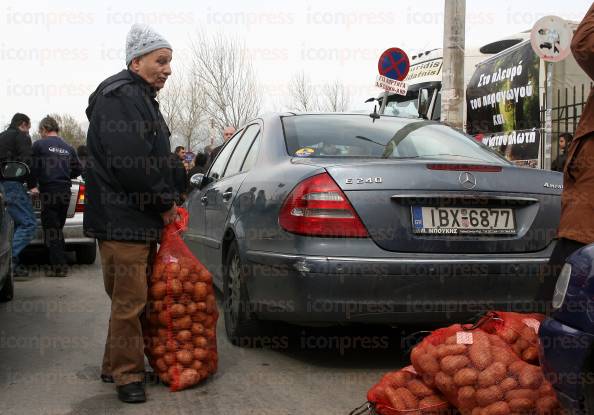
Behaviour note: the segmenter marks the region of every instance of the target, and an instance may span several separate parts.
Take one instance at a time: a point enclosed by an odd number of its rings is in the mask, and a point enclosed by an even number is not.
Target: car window
[[[255,163],[257,159],[257,156],[259,151],[259,147],[261,139],[261,134],[258,134],[250,149],[242,167],[240,171],[249,171]]]
[[[355,115],[329,114],[327,115],[310,115],[288,116],[282,118],[288,152],[292,157],[313,158],[335,157],[394,158],[432,158],[509,164],[506,160],[468,135],[438,122],[398,117],[384,116],[375,120],[366,115]]]
[[[234,148],[238,141],[241,136],[242,130],[234,135],[227,143],[224,147],[219,153],[210,170],[209,171],[208,176],[213,179],[217,180],[222,177],[224,171],[230,156]]]
[[[259,126],[256,124],[252,124],[246,128],[245,132],[241,138],[234,151],[231,157],[227,167],[224,173],[223,177],[230,176],[239,172],[244,160],[247,153],[250,148],[253,141],[255,137],[259,131]]]

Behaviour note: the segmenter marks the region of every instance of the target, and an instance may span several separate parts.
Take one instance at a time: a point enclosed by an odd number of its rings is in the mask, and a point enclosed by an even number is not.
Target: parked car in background
[[[205,175],[194,175],[191,180],[196,188],[188,197],[189,228],[184,237],[188,245],[214,275],[214,283],[223,291],[226,332],[232,341],[259,332],[258,320],[279,320],[306,324],[363,322],[397,324],[461,322],[491,309],[537,311],[542,279],[551,281],[545,267],[554,245],[553,237],[559,220],[561,173],[517,167],[471,137],[438,122],[373,114],[278,114],[255,120],[238,131],[225,145]]]
[[[572,414],[594,414],[594,243],[581,249],[569,257],[557,280],[551,316],[544,321],[539,332],[541,341],[540,360],[546,375],[552,381],[562,405]]]
[[[0,301],[8,301],[12,299],[14,295],[14,284],[12,272],[12,244],[14,228],[13,221],[8,212],[7,207],[4,190],[0,183]],[[0,164],[0,179],[14,179],[28,175],[28,168],[24,163],[16,162],[5,162]]]
[[[71,189],[72,193],[66,221],[63,230],[66,248],[66,251],[74,251],[76,256],[76,262],[79,264],[93,264],[96,259],[96,239],[88,237],[84,235],[83,226],[83,221],[85,201],[85,188],[84,181],[80,178],[72,181]],[[32,200],[33,206],[37,219],[37,226],[36,235],[27,248],[27,250],[45,247],[41,222],[41,202],[38,195],[32,195]]]

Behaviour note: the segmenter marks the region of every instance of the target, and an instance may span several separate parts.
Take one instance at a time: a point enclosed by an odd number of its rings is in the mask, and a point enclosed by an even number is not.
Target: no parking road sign
[[[390,48],[383,52],[378,61],[378,70],[379,74],[376,81],[376,86],[385,89],[383,90],[394,92],[398,94],[406,95],[407,89],[406,85],[403,81],[406,77],[409,71],[410,63],[408,56],[401,48]]]

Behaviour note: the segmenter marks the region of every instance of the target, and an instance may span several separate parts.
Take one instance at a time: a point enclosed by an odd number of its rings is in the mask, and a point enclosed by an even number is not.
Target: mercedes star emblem
[[[460,183],[464,188],[468,190],[472,189],[477,186],[475,185],[477,184],[475,176],[468,172],[462,172],[459,177],[459,181]]]

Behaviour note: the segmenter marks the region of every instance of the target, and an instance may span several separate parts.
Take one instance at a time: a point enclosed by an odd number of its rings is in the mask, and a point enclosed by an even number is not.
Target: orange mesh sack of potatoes
[[[379,415],[401,415],[412,414],[416,415],[444,413],[451,407],[439,391],[426,385],[411,365],[401,370],[387,373],[382,377],[380,381],[369,390],[367,396],[368,401],[374,406],[375,412]]]
[[[555,393],[550,383],[546,381],[540,367],[531,365],[520,359],[512,350],[507,343],[498,336],[489,334],[480,329],[464,327],[458,324],[433,332],[414,348],[411,354],[411,362],[426,384],[433,386],[442,392],[446,399],[460,411],[462,415],[493,415],[526,414],[549,415],[557,413],[559,406]]]
[[[495,334],[505,341],[512,349],[517,356],[528,363],[537,364],[539,359],[538,352],[539,343],[538,332],[540,325],[546,316],[539,314],[524,314],[509,312],[501,312],[497,311],[488,313],[479,324],[481,329],[491,334]]]
[[[147,318],[145,330],[145,351],[151,365],[162,381],[170,386],[171,391],[178,391],[194,385],[216,372],[218,361],[216,342],[216,326],[218,314],[211,275],[200,261],[194,257],[181,238],[181,233],[187,228],[188,214],[185,209],[179,208],[177,221],[165,227],[149,283],[149,296],[147,308]]]

